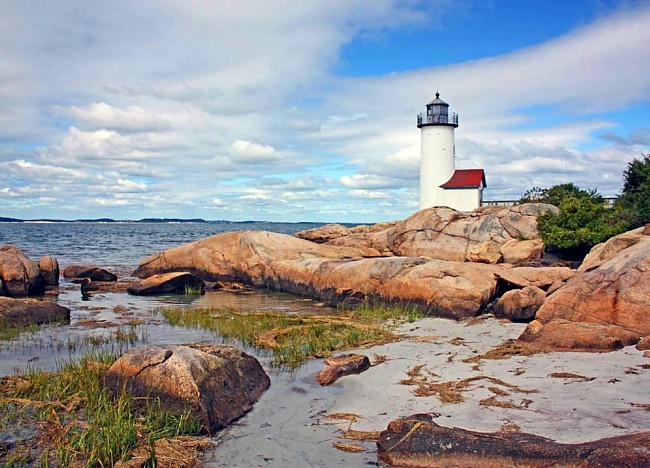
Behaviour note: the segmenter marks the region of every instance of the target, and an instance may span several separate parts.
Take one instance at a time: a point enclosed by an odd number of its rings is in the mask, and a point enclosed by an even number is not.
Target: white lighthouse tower
[[[483,189],[486,185],[483,169],[455,170],[455,145],[454,132],[458,125],[458,117],[456,113],[449,114],[449,104],[440,99],[438,91],[435,99],[426,106],[426,113],[419,114],[417,120],[417,127],[421,129],[420,195],[420,210],[436,206],[446,206],[461,211],[470,211],[481,205]]]
[[[451,178],[455,170],[455,145],[454,132],[458,125],[458,115],[454,113],[449,117],[449,104],[440,99],[438,91],[436,94],[436,98],[426,106],[426,113],[418,115],[417,127],[421,129],[420,193],[420,210],[434,206],[445,206],[445,191],[441,186]]]

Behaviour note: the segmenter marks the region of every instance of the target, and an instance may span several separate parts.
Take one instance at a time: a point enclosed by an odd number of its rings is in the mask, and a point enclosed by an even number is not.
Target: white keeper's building
[[[458,125],[458,117],[456,113],[449,114],[449,104],[440,99],[438,92],[436,98],[426,106],[426,113],[419,114],[417,120],[417,127],[421,129],[420,197],[420,209],[429,208],[435,206],[446,206],[459,211],[471,211],[482,205],[483,190],[486,186],[485,174],[483,169],[455,169],[455,147],[454,132]]]

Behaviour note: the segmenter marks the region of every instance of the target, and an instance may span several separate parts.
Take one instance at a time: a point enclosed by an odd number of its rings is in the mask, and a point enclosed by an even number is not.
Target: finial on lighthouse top
[[[436,91],[435,98],[430,104],[436,104],[446,106],[448,107],[450,105],[444,101],[439,97],[441,93],[437,92]]]
[[[458,115],[454,113],[449,114],[449,104],[439,98],[440,93],[436,90],[435,99],[426,105],[426,113],[419,114],[417,120],[417,127],[420,128],[427,126],[438,126],[442,125],[447,126],[458,127]]]

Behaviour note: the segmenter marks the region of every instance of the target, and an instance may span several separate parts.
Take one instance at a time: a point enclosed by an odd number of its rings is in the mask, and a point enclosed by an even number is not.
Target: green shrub
[[[559,203],[560,214],[546,213],[538,217],[538,225],[542,239],[547,249],[560,255],[564,258],[576,260],[584,257],[593,246],[623,232],[627,229],[627,223],[619,217],[617,211],[605,207],[600,196],[592,197],[568,197]]]

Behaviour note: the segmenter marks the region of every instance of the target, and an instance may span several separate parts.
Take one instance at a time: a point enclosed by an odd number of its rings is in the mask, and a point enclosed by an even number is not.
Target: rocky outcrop
[[[482,207],[470,213],[463,213],[447,208],[436,207],[419,211],[392,229],[388,236],[389,249],[397,256],[420,256],[458,262],[470,261],[488,263],[498,263],[503,261],[505,247],[505,254],[510,262],[515,263],[536,257],[540,253],[539,242],[528,242],[539,238],[537,227],[537,218],[542,212],[557,211],[555,206],[544,204],[524,204],[510,207]],[[516,241],[526,242],[517,246]]]
[[[4,294],[8,296],[25,296],[39,294],[43,292],[43,281],[37,264],[31,260],[17,247],[10,245],[5,245],[0,248],[0,279],[2,283]]]
[[[650,432],[613,437],[580,444],[561,444],[546,438],[530,434],[517,432],[503,433],[483,433],[457,428],[440,426],[433,421],[431,415],[420,414],[393,421],[389,425],[387,430],[383,431],[377,444],[379,458],[393,466],[409,467],[440,466],[469,467],[498,467],[515,466],[538,467],[562,466],[571,467],[596,467],[613,466],[640,467],[650,466]]]
[[[270,381],[258,361],[251,356],[235,348],[222,345],[207,345],[203,346],[176,346],[169,348],[154,346],[138,346],[117,360],[108,370],[104,379],[105,385],[113,394],[117,394],[124,389],[136,397],[136,401],[143,405],[154,399],[159,399],[163,409],[177,415],[190,411],[190,418],[201,423],[205,432],[213,432],[224,427],[247,412],[269,386]]]
[[[92,281],[109,282],[117,281],[117,276],[103,268],[92,266],[70,265],[63,270],[63,277],[74,282],[82,282],[80,281],[87,278]]]
[[[513,268],[509,265],[489,265],[503,259],[502,247],[511,259],[531,257],[527,254],[517,254],[515,244],[527,236],[537,236],[536,218],[539,213],[556,209],[550,205],[530,204],[515,207],[485,207],[468,214],[441,207],[420,211],[404,222],[349,229],[340,225],[329,225],[303,232],[299,236],[315,241],[265,231],[250,231],[225,233],[158,253],[142,261],[133,275],[142,278],[169,272],[189,272],[208,282],[233,282],[283,291],[336,303],[371,298],[389,302],[407,302],[416,305],[431,315],[453,318],[465,318],[481,313],[497,293],[497,277],[501,284],[509,283],[501,291],[512,289],[513,285],[547,287],[559,279],[566,280],[574,273],[568,268]],[[531,249],[539,249],[539,241],[529,243]],[[390,256],[379,255],[390,251]]]
[[[361,247],[373,249],[378,255],[387,256],[393,256],[388,244],[388,236],[391,231],[399,222],[395,221],[375,224],[370,226],[362,225],[349,228],[339,224],[330,224],[309,230],[298,232],[296,236],[303,239],[318,243],[325,243],[329,245],[349,247]]]
[[[39,259],[38,267],[40,271],[45,286],[58,286],[59,282],[60,270],[59,264],[56,258],[52,256],[44,256]]]
[[[329,358],[324,360],[327,367],[317,374],[316,379],[319,384],[326,386],[335,382],[340,378],[344,376],[361,373],[370,368],[370,362],[367,356],[359,354],[352,354]]]
[[[54,322],[62,322],[69,323],[70,315],[70,310],[51,302],[40,301],[33,299],[14,299],[6,297],[0,297],[0,325],[7,327],[22,327],[30,325],[35,325]]]
[[[385,256],[419,256],[448,261],[494,263],[502,262],[515,264],[539,258],[544,248],[539,236],[536,219],[542,212],[558,210],[555,206],[544,204],[523,204],[510,207],[482,207],[470,213],[462,213],[446,207],[435,207],[419,211],[404,221],[349,228],[339,225],[328,225],[296,234],[297,236],[314,242],[347,247],[368,247]]]
[[[184,293],[190,290],[194,293],[203,294],[205,287],[204,281],[192,274],[187,272],[175,272],[173,273],[159,274],[147,278],[132,285],[127,290],[129,294],[138,295],[150,295],[172,293]]]
[[[537,313],[536,318],[544,327],[535,334],[526,333],[520,338],[533,343],[555,343],[559,349],[571,349],[576,347],[588,349],[584,344],[593,342],[596,346],[595,350],[602,350],[602,346],[597,339],[583,340],[580,346],[573,344],[572,337],[584,335],[588,323],[590,333],[605,333],[605,337],[615,336],[620,338],[622,333],[618,328],[636,337],[636,341],[641,337],[650,335],[650,233],[646,234],[644,227],[615,237],[604,243],[593,248],[577,274],[564,286],[558,289],[548,297]],[[623,343],[630,344],[630,340],[624,338]],[[606,348],[615,347],[607,344]],[[564,340],[569,340],[563,345]]]
[[[360,259],[367,253],[367,249],[347,248],[321,245],[287,235],[264,231],[243,231],[223,233],[161,252],[153,255],[143,260],[133,274],[135,277],[145,278],[155,274],[176,271],[188,271],[206,281],[224,281],[239,282],[262,286],[264,273],[268,270],[271,264],[279,259],[290,260],[321,258],[336,260]]]
[[[641,242],[644,243],[650,241],[650,224],[643,227],[621,234],[593,247],[577,270],[580,272],[586,272],[594,270],[621,252]]]
[[[352,248],[321,245],[285,235],[260,231],[254,232],[249,231],[223,234],[162,252],[144,260],[133,276],[144,277],[165,272],[188,271],[207,281],[234,281],[320,299],[335,304],[342,301],[372,298],[388,302],[407,302],[418,305],[421,309],[433,315],[454,318],[473,316],[482,311],[495,294],[497,282],[496,274],[508,266],[450,262],[422,258],[394,257],[361,258],[361,251]]]
[[[535,286],[528,286],[524,288],[508,291],[499,298],[494,308],[494,316],[502,318],[506,318],[513,321],[525,321],[532,320],[546,298],[546,293],[541,289]]]

